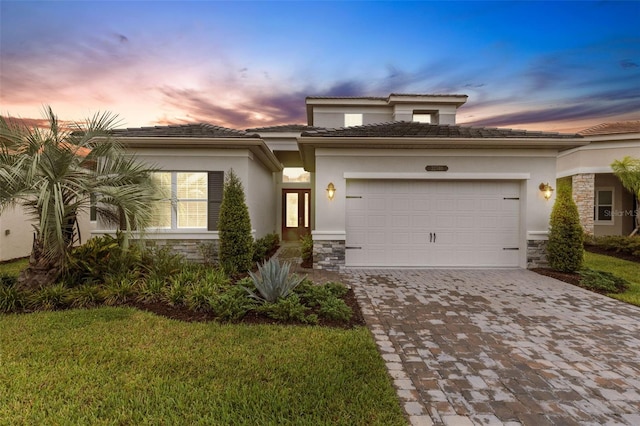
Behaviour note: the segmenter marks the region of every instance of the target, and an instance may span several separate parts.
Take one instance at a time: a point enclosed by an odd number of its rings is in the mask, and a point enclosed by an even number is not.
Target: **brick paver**
[[[353,287],[408,417],[413,425],[639,425],[640,419],[640,308],[617,301],[526,270],[349,270],[341,277]]]

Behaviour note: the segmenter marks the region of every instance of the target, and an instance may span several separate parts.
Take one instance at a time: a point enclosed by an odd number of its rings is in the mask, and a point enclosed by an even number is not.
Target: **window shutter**
[[[224,171],[214,171],[212,172],[208,172],[208,207],[207,211],[208,217],[208,225],[207,227],[209,231],[216,231],[218,222],[220,208],[223,194],[224,178]]]

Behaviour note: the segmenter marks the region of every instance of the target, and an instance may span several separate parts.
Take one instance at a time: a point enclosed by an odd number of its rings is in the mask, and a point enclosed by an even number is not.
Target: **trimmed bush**
[[[549,239],[547,249],[547,257],[550,267],[555,270],[563,272],[574,272],[579,270],[582,264],[583,258],[583,231],[579,221],[579,217],[577,207],[572,198],[570,188],[565,185],[560,185],[558,189],[557,197],[552,210],[550,224]]]
[[[593,237],[586,241],[584,245],[592,245],[609,251],[613,251],[617,253],[622,253],[640,257],[640,236],[628,236],[610,235],[612,236]]]
[[[230,274],[244,273],[251,268],[253,256],[253,238],[251,234],[251,224],[242,183],[232,169],[226,174],[218,224],[219,238],[219,261],[224,270]]]
[[[272,253],[276,251],[279,246],[280,242],[278,234],[268,234],[263,237],[256,240],[254,243],[253,262],[256,263],[260,263],[268,259]]]
[[[301,253],[302,265],[305,267],[312,267],[313,263],[313,240],[311,234],[308,234],[300,238],[301,246]]]

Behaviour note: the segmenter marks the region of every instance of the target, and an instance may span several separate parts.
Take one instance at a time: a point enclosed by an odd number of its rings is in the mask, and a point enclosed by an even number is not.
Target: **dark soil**
[[[531,270],[541,275],[548,276],[573,285],[580,286],[581,276],[577,273],[571,273],[555,271],[555,270],[547,268],[532,268]]]
[[[618,252],[614,250],[610,250],[603,248],[599,246],[591,245],[585,245],[585,250],[593,253],[605,255],[614,257],[638,263],[640,263],[640,257],[627,253]]]
[[[211,312],[195,312],[183,306],[172,306],[162,303],[154,302],[156,303],[131,302],[126,305],[154,313],[161,316],[187,322],[202,322],[217,321],[217,319]],[[358,326],[365,325],[364,319],[354,293],[351,288],[343,299],[351,309],[353,313],[349,322],[331,320],[319,317],[318,325],[322,326],[348,329]],[[270,318],[265,315],[252,311],[243,318],[232,323],[255,324],[276,324],[307,325],[297,322],[291,322],[285,323]],[[308,313],[315,313],[311,309]]]

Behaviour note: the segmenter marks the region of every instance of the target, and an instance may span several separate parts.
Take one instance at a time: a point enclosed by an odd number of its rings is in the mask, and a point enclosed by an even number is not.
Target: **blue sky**
[[[79,120],[98,111],[110,110],[120,116],[125,127],[202,121],[237,128],[305,122],[304,98],[308,95],[385,96],[391,93],[459,93],[470,95],[467,104],[458,111],[458,123],[479,126],[513,127],[537,130],[574,131],[607,121],[640,119],[640,2],[589,1],[553,2],[366,2],[245,2],[176,2],[0,1],[0,113],[28,119],[41,119],[42,104],[50,104],[63,120]]]

